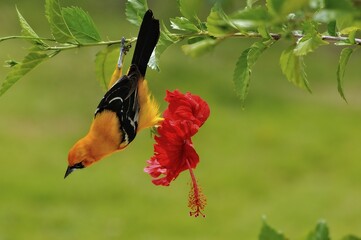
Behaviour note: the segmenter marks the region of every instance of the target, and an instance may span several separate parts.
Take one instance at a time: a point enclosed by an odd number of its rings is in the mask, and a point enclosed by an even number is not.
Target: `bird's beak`
[[[86,167],[80,162],[81,163],[78,163],[72,166],[68,166],[66,172],[64,176],[64,180],[70,173],[72,173],[74,170],[79,169]]]
[[[68,166],[66,170],[66,172],[64,176],[64,179],[71,173],[76,169],[70,166]]]

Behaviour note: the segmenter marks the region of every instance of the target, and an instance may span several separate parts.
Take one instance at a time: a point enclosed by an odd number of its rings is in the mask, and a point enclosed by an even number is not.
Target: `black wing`
[[[108,91],[104,96],[97,108],[95,112],[95,117],[100,113],[105,110],[109,110],[116,113],[120,123],[119,128],[124,138],[120,139],[120,143],[126,142],[128,144],[135,138],[137,130],[139,117],[140,106],[138,100],[138,91],[137,87],[140,74],[136,67],[134,65],[130,67],[129,74],[121,77]]]

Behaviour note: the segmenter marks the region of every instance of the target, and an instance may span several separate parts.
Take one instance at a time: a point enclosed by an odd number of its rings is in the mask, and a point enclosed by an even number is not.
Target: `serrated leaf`
[[[233,77],[233,81],[235,86],[236,93],[240,98],[243,104],[247,95],[249,90],[250,80],[251,70],[248,64],[248,55],[251,50],[249,47],[248,49],[244,50],[236,63],[236,67],[234,71]]]
[[[220,41],[212,38],[204,38],[204,40],[199,41],[192,44],[183,45],[182,48],[183,52],[187,55],[191,56],[192,57],[196,57],[208,52],[214,48],[219,42]]]
[[[29,39],[30,42],[36,46],[47,46],[39,37],[31,27],[25,19],[20,12],[16,6],[16,9],[18,16],[21,28],[21,32],[23,36],[31,37],[33,39]]]
[[[82,9],[78,7],[68,7],[62,9],[62,14],[69,30],[74,38],[80,43],[91,43],[100,42],[101,38],[90,15]]]
[[[341,239],[344,240],[361,240],[361,238],[353,235],[348,235],[343,238]]]
[[[265,26],[269,24],[269,23],[272,19],[271,17],[265,8],[261,6],[258,6],[258,7],[247,9],[242,10],[237,12],[238,13],[232,14],[229,18],[229,20],[234,27],[241,31],[256,30],[261,26]]]
[[[254,43],[251,47],[243,51],[236,64],[235,71],[234,69],[233,79],[237,95],[239,96],[242,102],[244,102],[249,90],[251,71],[252,67],[256,62],[263,51],[267,49],[274,41],[267,41],[265,42],[258,42]]]
[[[145,0],[127,0],[125,12],[126,16],[128,21],[135,25],[140,26],[144,15],[145,13],[148,9],[147,1]]]
[[[30,52],[24,59],[21,63],[19,63],[12,67],[10,72],[8,74],[5,79],[2,83],[0,87],[0,96],[2,95],[11,87],[21,78],[30,71],[43,61],[50,57],[46,54],[41,52]]]
[[[148,66],[153,69],[159,71],[160,71],[159,64],[161,54],[171,45],[179,41],[180,40],[171,33],[164,24],[162,21],[160,36],[160,37],[154,52],[152,54],[150,61],[148,62]]]
[[[345,72],[345,69],[353,50],[352,48],[345,48],[343,49],[342,49],[339,60],[338,68],[337,69],[337,77],[338,91],[342,98],[347,102],[346,98],[344,94],[343,87],[343,80]]]
[[[180,12],[186,18],[192,21],[196,20],[197,23],[198,21],[197,12],[201,6],[202,0],[177,0]]]
[[[281,55],[280,60],[281,69],[286,78],[295,85],[301,88],[306,89],[310,92],[311,92],[304,69],[304,63],[303,56],[298,56],[294,54],[294,46],[292,46],[287,49],[283,51]]]
[[[324,221],[320,221],[317,225],[315,229],[308,235],[307,240],[330,240],[328,227],[327,225]]]
[[[101,86],[104,90],[108,90],[108,82],[111,77],[112,73],[117,62],[117,57],[119,54],[119,46],[113,45],[110,46],[105,48],[101,50],[96,54],[95,63],[95,69],[96,77]]]
[[[171,18],[170,20],[172,29],[176,30],[183,31],[191,33],[195,33],[200,31],[200,29],[198,29],[198,27],[186,18],[182,17],[177,17],[175,18]]]
[[[297,42],[297,45],[295,49],[294,50],[294,54],[298,56],[303,56],[313,51],[319,47],[323,45],[325,45],[330,44],[322,39],[321,37],[317,35],[312,37],[312,36],[307,35],[303,37]]]
[[[323,45],[325,45],[330,44],[326,41],[322,40],[322,39],[321,35],[317,32],[316,25],[314,22],[308,21],[303,24],[304,34],[304,36],[297,41],[297,45],[294,50],[294,54],[298,56],[303,56]]]
[[[221,4],[215,4],[212,8],[210,13],[208,17],[207,18],[207,24],[206,22],[208,33],[212,36],[218,37],[237,32],[237,30],[231,23],[228,19],[226,14],[224,12],[220,5]]]
[[[278,232],[267,224],[265,220],[263,223],[263,225],[261,231],[259,235],[259,240],[287,240],[287,239],[282,233]]]
[[[46,16],[50,25],[50,27],[52,34],[56,40],[60,43],[74,42],[74,38],[71,33],[64,19],[59,2],[59,0],[46,0],[45,5],[45,10]]]

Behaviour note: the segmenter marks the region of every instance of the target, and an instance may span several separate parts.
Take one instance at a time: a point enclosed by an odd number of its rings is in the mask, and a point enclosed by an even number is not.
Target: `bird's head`
[[[84,168],[92,164],[96,160],[92,157],[91,152],[91,150],[87,143],[83,140],[80,140],[75,144],[69,152],[68,157],[68,165],[64,178],[65,178],[71,173],[75,170]]]

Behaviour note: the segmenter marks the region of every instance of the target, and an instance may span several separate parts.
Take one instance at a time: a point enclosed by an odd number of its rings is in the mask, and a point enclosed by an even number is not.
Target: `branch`
[[[84,44],[76,43],[62,43],[58,46],[53,46],[45,47],[41,50],[47,51],[48,50],[55,51],[59,51],[72,49],[76,48],[85,47],[104,46],[104,45],[108,46],[116,44],[120,44],[122,40],[112,40],[108,41],[104,41],[93,43],[82,43]],[[0,42],[10,40],[16,39],[25,40],[39,40],[53,42],[57,42],[55,39],[51,38],[41,38],[43,37],[38,38],[29,36],[6,36],[8,37],[4,37],[0,38]],[[126,39],[126,44],[131,44],[135,42],[137,38],[132,38],[128,39]]]
[[[321,36],[322,40],[326,41],[330,43],[343,42],[347,41],[350,39],[348,37],[336,36],[323,35]],[[231,37],[250,38],[262,38],[262,35],[258,33],[233,33],[235,34],[228,35],[223,38],[226,38]],[[275,40],[279,40],[282,38],[282,34],[274,33],[270,33],[270,36]],[[297,39],[300,39],[305,36],[305,35],[294,32],[293,32],[292,36]],[[355,43],[353,44],[357,45],[361,45],[361,39],[359,38],[355,38],[354,41]],[[202,35],[206,35],[204,34],[199,34]]]
[[[51,38],[38,38],[27,36],[8,36],[0,38],[0,42],[8,40],[18,39],[23,40],[38,40],[49,41],[56,42],[56,40]]]
[[[87,47],[102,46],[107,45],[105,46],[110,46],[115,44],[119,44],[123,41],[121,39],[119,40],[108,41],[104,41],[93,43],[85,43],[81,44],[77,43],[78,44],[70,43],[64,44],[60,46],[53,46],[45,48],[45,50],[52,50],[59,51],[66,50],[83,47]],[[126,39],[126,43],[129,44],[136,42],[137,38],[129,38],[131,39]]]

